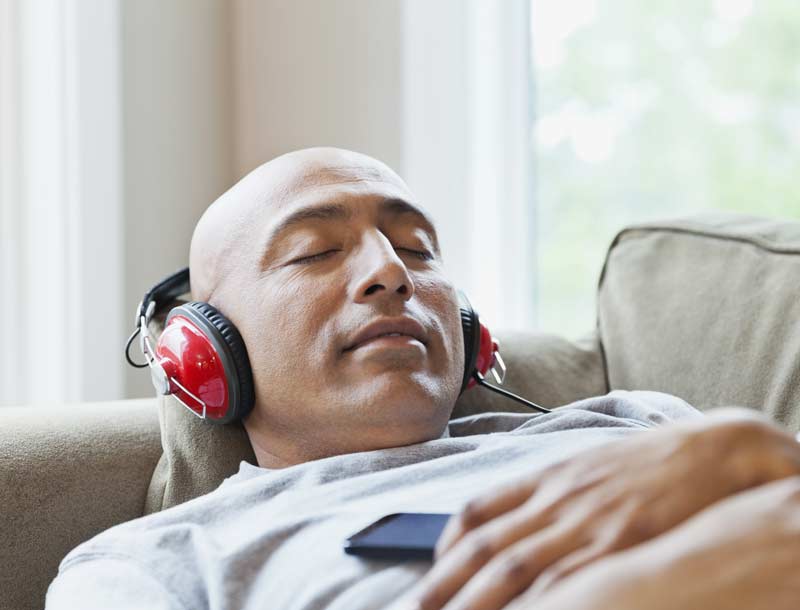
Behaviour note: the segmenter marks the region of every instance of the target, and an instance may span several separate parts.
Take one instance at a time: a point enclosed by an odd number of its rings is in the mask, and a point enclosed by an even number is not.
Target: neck
[[[374,450],[411,445],[429,441],[450,438],[449,426],[445,425],[440,434],[422,438],[401,440],[396,438],[388,438],[378,439],[379,434],[367,434],[367,438],[372,438],[375,442],[374,446],[329,447],[327,451],[322,450],[318,441],[313,443],[303,442],[303,439],[295,439],[287,444],[282,438],[277,438],[264,434],[258,426],[256,418],[250,418],[243,422],[259,467],[269,469],[281,469],[318,459],[355,452]]]

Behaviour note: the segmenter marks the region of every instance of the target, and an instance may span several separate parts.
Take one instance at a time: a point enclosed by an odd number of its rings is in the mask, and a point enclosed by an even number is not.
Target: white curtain
[[[533,328],[536,316],[535,213],[531,150],[532,106],[529,0],[448,0],[437,2],[407,0],[402,6],[404,13],[404,175],[417,196],[432,211],[440,230],[446,263],[455,282],[465,291],[483,318],[495,328]]]
[[[118,363],[124,329],[121,312],[121,202],[119,68],[119,6],[114,0],[0,0],[0,93],[0,166],[1,276],[0,319],[3,325],[0,359],[0,404],[87,400],[121,396],[122,370]],[[103,303],[103,316],[94,315],[93,308],[97,302]]]

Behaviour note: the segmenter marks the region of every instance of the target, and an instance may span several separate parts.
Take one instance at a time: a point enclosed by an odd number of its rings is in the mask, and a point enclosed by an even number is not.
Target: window
[[[797,0],[717,0],[671,3],[648,3],[619,0],[565,0],[531,3],[532,47],[536,109],[534,126],[538,227],[539,327],[574,338],[594,328],[596,284],[607,247],[616,232],[630,223],[717,209],[784,218],[800,218],[800,9]]]

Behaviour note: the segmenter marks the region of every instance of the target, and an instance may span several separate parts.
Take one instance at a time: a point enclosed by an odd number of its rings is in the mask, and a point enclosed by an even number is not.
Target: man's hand
[[[580,568],[607,555],[655,537],[722,498],[769,481],[800,474],[800,446],[793,437],[747,412],[742,418],[721,416],[668,427],[590,450],[492,493],[487,493],[469,503],[461,513],[451,519],[437,545],[435,565],[410,594],[423,610],[473,608],[483,610],[500,609],[536,581],[538,591],[545,590]]]
[[[800,606],[800,579],[797,574],[800,563],[800,477],[791,477],[750,490],[718,502],[661,536],[592,564],[543,594],[536,583],[503,610],[608,610],[672,610],[677,607],[686,610],[794,610]]]

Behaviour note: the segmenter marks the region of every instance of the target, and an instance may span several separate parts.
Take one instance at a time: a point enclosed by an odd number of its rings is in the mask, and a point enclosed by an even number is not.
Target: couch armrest
[[[160,431],[155,399],[70,405],[11,407],[0,408],[0,594],[0,608],[29,609],[44,607],[46,589],[55,576],[61,559],[74,547],[111,526],[141,516],[150,479],[161,452]]]

